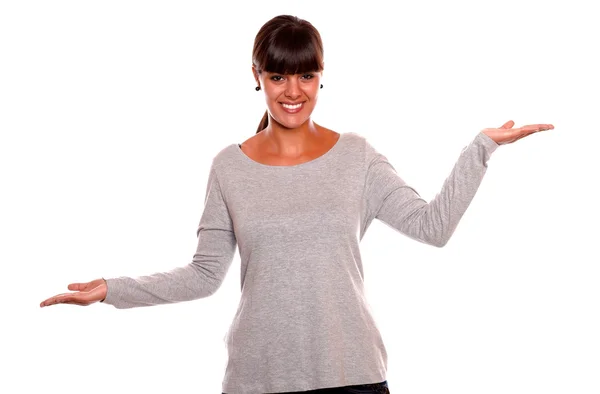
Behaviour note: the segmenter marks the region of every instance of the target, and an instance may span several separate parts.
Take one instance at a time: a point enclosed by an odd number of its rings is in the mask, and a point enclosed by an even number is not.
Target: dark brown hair
[[[324,69],[323,56],[323,45],[319,32],[312,24],[307,21],[291,15],[279,15],[266,22],[260,29],[255,38],[252,57],[253,65],[259,74],[264,71],[280,74],[298,74],[308,72],[318,72]],[[261,120],[256,133],[268,126],[268,109]]]

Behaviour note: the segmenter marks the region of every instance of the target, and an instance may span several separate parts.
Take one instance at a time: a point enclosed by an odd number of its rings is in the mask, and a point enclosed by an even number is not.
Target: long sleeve
[[[365,162],[367,166],[364,194],[364,207],[362,213],[362,225],[361,238],[374,218],[378,219],[405,235],[417,241],[442,248],[449,240],[479,187],[487,168],[487,162],[499,145],[481,131],[462,151],[450,174],[444,182],[440,192],[429,203],[420,196],[417,191],[402,180],[384,155],[378,152],[367,142],[365,152]]]
[[[215,293],[220,286],[232,262],[237,243],[233,229],[232,221],[221,190],[213,160],[206,190],[204,209],[197,231],[198,243],[191,264],[165,272],[133,278],[129,277],[106,278],[108,290],[104,302],[120,309],[155,305],[187,301],[207,297]]]

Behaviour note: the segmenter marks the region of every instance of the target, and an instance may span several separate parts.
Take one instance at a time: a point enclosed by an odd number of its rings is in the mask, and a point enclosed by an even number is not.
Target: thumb
[[[513,127],[514,125],[514,121],[510,120],[504,124],[504,125],[500,127],[504,129],[509,129]]]
[[[89,283],[72,283],[68,285],[68,289],[74,291],[85,291],[89,285]]]

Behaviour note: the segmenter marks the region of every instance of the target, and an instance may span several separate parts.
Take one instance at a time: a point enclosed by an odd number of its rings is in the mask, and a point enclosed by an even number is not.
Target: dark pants
[[[384,381],[379,383],[358,385],[339,387],[319,389],[306,391],[279,393],[280,394],[350,394],[391,394],[388,387],[387,380]]]

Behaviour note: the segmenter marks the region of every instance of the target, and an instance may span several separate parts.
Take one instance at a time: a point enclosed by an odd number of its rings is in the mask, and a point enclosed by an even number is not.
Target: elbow
[[[450,236],[442,234],[439,235],[428,239],[427,239],[426,243],[429,245],[439,248],[443,248],[448,242],[450,238]]]
[[[455,226],[449,226],[448,224],[449,220],[443,214],[435,215],[431,214],[431,210],[421,209],[416,211],[411,220],[407,220],[408,226],[406,232],[410,234],[419,241],[428,245],[440,248],[446,246],[454,231]],[[431,207],[431,205],[426,205],[423,207]]]
[[[422,243],[427,245],[432,246],[439,248],[443,248],[448,242],[448,238],[436,237],[414,237],[412,238]]]
[[[190,282],[185,285],[190,290],[191,298],[194,300],[209,297],[216,293],[223,283],[226,272],[226,269],[222,269],[224,265],[221,261],[204,259],[202,261],[196,258],[190,265],[190,266],[194,273],[194,276],[190,278]]]
[[[199,298],[204,298],[209,297],[215,294],[221,286],[223,282],[222,280],[218,280],[213,282],[208,286],[206,287],[205,291],[201,294]]]
[[[432,244],[434,246],[438,248],[443,248],[448,243],[448,239],[441,239],[443,240],[439,240]]]
[[[435,246],[433,247],[441,248],[445,246],[448,242],[450,237],[443,234],[419,233],[421,234],[414,234],[408,235],[413,239],[430,246]]]
[[[453,231],[449,232],[447,232],[443,234],[441,234],[435,246],[439,248],[441,248],[445,247],[451,238],[453,234]]]

